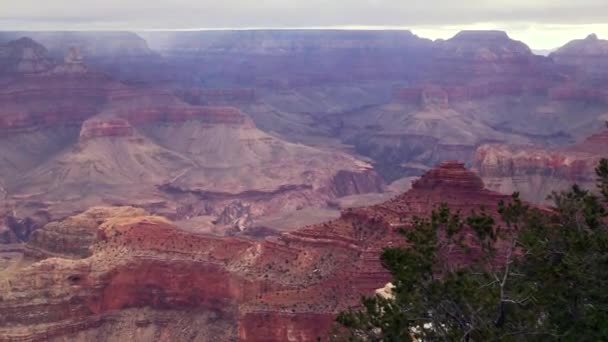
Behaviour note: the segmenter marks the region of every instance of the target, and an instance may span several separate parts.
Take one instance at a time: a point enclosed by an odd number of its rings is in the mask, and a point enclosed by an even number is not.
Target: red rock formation
[[[133,136],[134,132],[133,128],[129,123],[129,122],[123,119],[112,118],[104,119],[100,118],[98,119],[94,119],[88,120],[83,124],[80,135],[80,141],[84,141],[100,137],[128,137]]]
[[[411,191],[386,203],[371,207],[345,211],[339,219],[259,242],[230,238],[216,238],[179,231],[163,218],[145,216],[133,217],[99,217],[97,238],[90,257],[77,260],[54,258],[41,261],[21,270],[7,279],[8,287],[0,287],[0,309],[5,315],[0,316],[0,337],[8,341],[23,339],[53,340],[95,329],[112,329],[109,319],[129,310],[177,310],[217,312],[230,331],[242,341],[307,341],[325,337],[332,325],[335,313],[357,303],[360,295],[368,295],[385,285],[390,278],[379,262],[379,254],[383,247],[404,242],[397,231],[415,216],[425,215],[443,201],[466,212],[482,204],[490,209],[507,197],[485,190],[479,178],[456,162],[447,162],[422,177]],[[448,260],[456,264],[466,261],[470,254],[455,251]],[[57,233],[67,233],[73,225],[60,223],[48,229]],[[42,246],[53,241],[41,233],[36,245]],[[171,324],[180,316],[168,315],[166,324]],[[118,330],[113,332],[122,338],[131,332]],[[28,327],[27,332],[15,329],[16,325]],[[207,326],[195,326],[197,330],[210,331]],[[224,335],[212,335],[218,340]],[[43,293],[45,301],[39,301]]]
[[[512,146],[496,144],[484,145],[477,149],[475,167],[489,188],[504,193],[520,192],[525,199],[539,203],[545,202],[548,195],[553,191],[565,190],[574,184],[578,184],[589,189],[595,189],[595,175],[594,170],[600,159],[608,157],[605,147],[608,142],[608,130],[588,138],[579,144],[563,148],[546,148],[531,146]]]
[[[459,162],[454,161],[452,162],[444,162],[439,168],[429,171],[424,177],[412,183],[412,188],[416,190],[426,190],[459,188],[471,191],[482,191],[484,187],[483,182],[477,177],[473,176],[469,173],[463,172],[464,164]]]

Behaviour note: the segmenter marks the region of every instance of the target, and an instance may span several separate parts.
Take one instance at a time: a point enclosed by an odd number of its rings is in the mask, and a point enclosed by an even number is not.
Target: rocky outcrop
[[[450,39],[438,43],[439,51],[435,60],[436,68],[436,79],[445,82],[471,81],[477,78],[504,76],[514,77],[519,76],[530,77],[525,73],[532,71],[536,63],[534,56],[529,48],[524,43],[510,39],[506,33],[501,31],[462,31]]]
[[[30,38],[24,37],[0,46],[0,78],[4,74],[32,74],[44,72],[52,68],[54,63],[49,57],[46,48]]]
[[[608,142],[608,130],[590,137],[581,143],[567,147],[551,149],[531,146],[485,145],[477,149],[475,167],[489,188],[504,193],[520,192],[525,199],[539,203],[545,202],[552,191],[565,190],[574,184],[578,184],[588,189],[595,189],[596,176],[594,171],[600,159],[608,157],[605,147]]]
[[[383,191],[385,185],[381,177],[380,177],[372,170],[370,169],[366,171],[362,170],[358,172],[341,170],[336,174],[331,182],[331,192],[336,197],[342,197],[351,195],[373,193],[378,193]]]
[[[465,168],[463,163],[455,161],[449,161],[441,164],[438,168],[428,171],[424,177],[412,183],[412,188],[416,190],[427,190],[442,189],[442,190],[455,188],[470,191],[483,191],[484,185],[481,179],[473,175],[469,172],[462,172]]]
[[[113,340],[146,340],[140,328],[158,325],[152,318],[163,313],[166,336],[176,336],[176,328],[189,332],[193,329],[179,324],[184,312],[216,318],[211,324],[196,325],[197,334],[212,339],[238,338],[243,341],[307,341],[326,337],[332,326],[336,312],[358,303],[361,295],[370,295],[387,284],[389,276],[380,263],[379,255],[385,246],[404,243],[397,230],[408,225],[413,217],[427,214],[442,202],[466,212],[483,204],[493,216],[497,202],[509,198],[480,188],[480,179],[457,162],[447,162],[423,176],[412,190],[388,202],[376,206],[345,211],[339,219],[260,241],[213,237],[181,231],[161,217],[109,215],[98,215],[100,208],[48,226],[38,234],[37,246],[48,246],[57,241],[69,242],[78,259],[67,259],[61,256],[40,261],[10,273],[0,285],[0,338],[7,341],[30,340],[58,341],[75,336],[89,336],[94,332]],[[455,264],[466,262],[471,255],[455,248],[448,259]],[[87,238],[83,239],[74,234],[80,229]],[[127,213],[132,209],[111,209]],[[71,238],[57,239],[64,234]],[[140,318],[132,321],[128,316]]]
[[[608,81],[608,62],[606,62],[606,56],[608,56],[608,40],[599,39],[597,35],[592,34],[584,39],[575,40],[568,43],[554,52],[550,55],[556,64],[569,67],[571,72],[579,79],[589,79],[604,83]]]
[[[25,253],[30,256],[40,259],[51,257],[59,257],[69,259],[90,257],[92,253],[91,248],[97,242],[98,234],[101,225],[123,219],[131,219],[149,215],[145,210],[128,207],[119,207],[115,208],[107,207],[92,208],[81,214],[69,217],[61,221],[50,222],[40,229],[36,230],[28,240]]]
[[[27,241],[36,230],[42,227],[52,219],[48,212],[43,209],[35,209],[26,215],[19,215],[11,208],[6,207],[0,209],[0,244],[4,244],[21,243]]]
[[[127,120],[116,118],[95,118],[86,121],[83,123],[80,134],[80,140],[81,142],[100,137],[130,137],[134,135],[134,129]]]
[[[214,222],[214,224],[222,225],[227,226],[238,232],[245,230],[252,222],[252,217],[250,205],[245,204],[241,201],[237,201],[227,206],[226,206]]]

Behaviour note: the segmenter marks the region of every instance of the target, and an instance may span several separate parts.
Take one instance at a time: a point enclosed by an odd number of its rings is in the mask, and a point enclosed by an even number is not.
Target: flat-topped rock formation
[[[471,172],[466,170],[463,163],[455,161],[449,161],[441,164],[436,168],[428,172],[418,180],[412,183],[412,188],[415,190],[432,190],[439,189],[443,190],[455,188],[474,192],[484,190],[484,185],[482,180]]]
[[[432,41],[417,37],[408,31],[318,30],[244,30],[240,31],[148,32],[140,33],[149,43],[152,48],[162,53],[172,65],[177,66],[173,78],[188,79],[194,73],[207,76],[202,78],[216,78],[219,73],[224,80],[235,86],[250,86],[275,89],[288,89],[293,87],[321,85],[365,80],[394,79],[402,76],[418,74],[432,46]]]
[[[84,141],[101,137],[130,137],[134,135],[134,130],[130,123],[127,120],[119,118],[113,118],[95,118],[85,121],[82,126],[80,134],[80,141]]]
[[[403,243],[403,238],[396,232],[415,216],[426,215],[443,201],[467,212],[482,204],[494,215],[497,202],[509,198],[478,187],[481,181],[458,162],[446,162],[423,176],[414,189],[388,202],[376,206],[345,211],[339,219],[261,241],[205,236],[178,230],[168,220],[129,208],[97,208],[63,221],[50,224],[37,233],[27,249],[44,252],[35,255],[42,260],[6,276],[7,281],[0,286],[0,310],[11,314],[0,317],[0,336],[8,340],[44,338],[51,341],[111,331],[116,338],[127,336],[135,340],[145,339],[140,328],[133,330],[124,313],[141,317],[155,317],[164,311],[164,332],[170,335],[175,333],[173,326],[181,319],[180,312],[216,315],[213,324],[184,327],[189,335],[220,339],[284,341],[297,335],[299,340],[322,338],[331,330],[335,313],[359,302],[360,295],[369,295],[386,284],[390,277],[380,264],[379,256],[383,247]],[[456,264],[467,261],[467,253],[454,252],[452,260]],[[155,331],[162,329],[153,318],[142,326]],[[55,241],[61,241],[67,254],[55,253]],[[119,327],[113,324],[117,320],[123,324]],[[214,329],[219,323],[224,329]]]

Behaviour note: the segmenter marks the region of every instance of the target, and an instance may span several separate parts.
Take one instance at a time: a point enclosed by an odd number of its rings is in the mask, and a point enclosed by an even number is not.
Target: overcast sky
[[[575,38],[582,38],[592,32],[608,39],[608,0],[214,0],[0,0],[0,30],[95,29],[126,29],[131,30],[154,29],[241,28],[333,27],[356,28],[409,28],[419,35],[431,38],[448,38],[460,29],[475,28],[505,29],[510,35],[527,43],[533,48],[540,49],[553,48]]]

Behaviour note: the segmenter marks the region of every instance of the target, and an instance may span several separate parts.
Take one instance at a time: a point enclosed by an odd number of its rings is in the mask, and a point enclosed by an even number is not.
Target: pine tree
[[[603,199],[577,186],[568,191],[551,194],[556,207],[551,211],[534,209],[524,204],[515,193],[511,200],[498,206],[499,220],[495,220],[482,209],[465,217],[443,205],[426,218],[415,219],[411,228],[401,230],[408,247],[387,248],[381,256],[383,264],[393,275],[393,298],[372,297],[363,299],[360,308],[341,313],[336,320],[342,328],[331,339],[338,341],[542,341],[608,341],[608,235],[605,203],[608,199],[608,160],[602,160],[596,169],[599,189]],[[459,250],[468,262],[462,265],[455,265],[448,252]],[[473,243],[465,237],[474,236]]]

